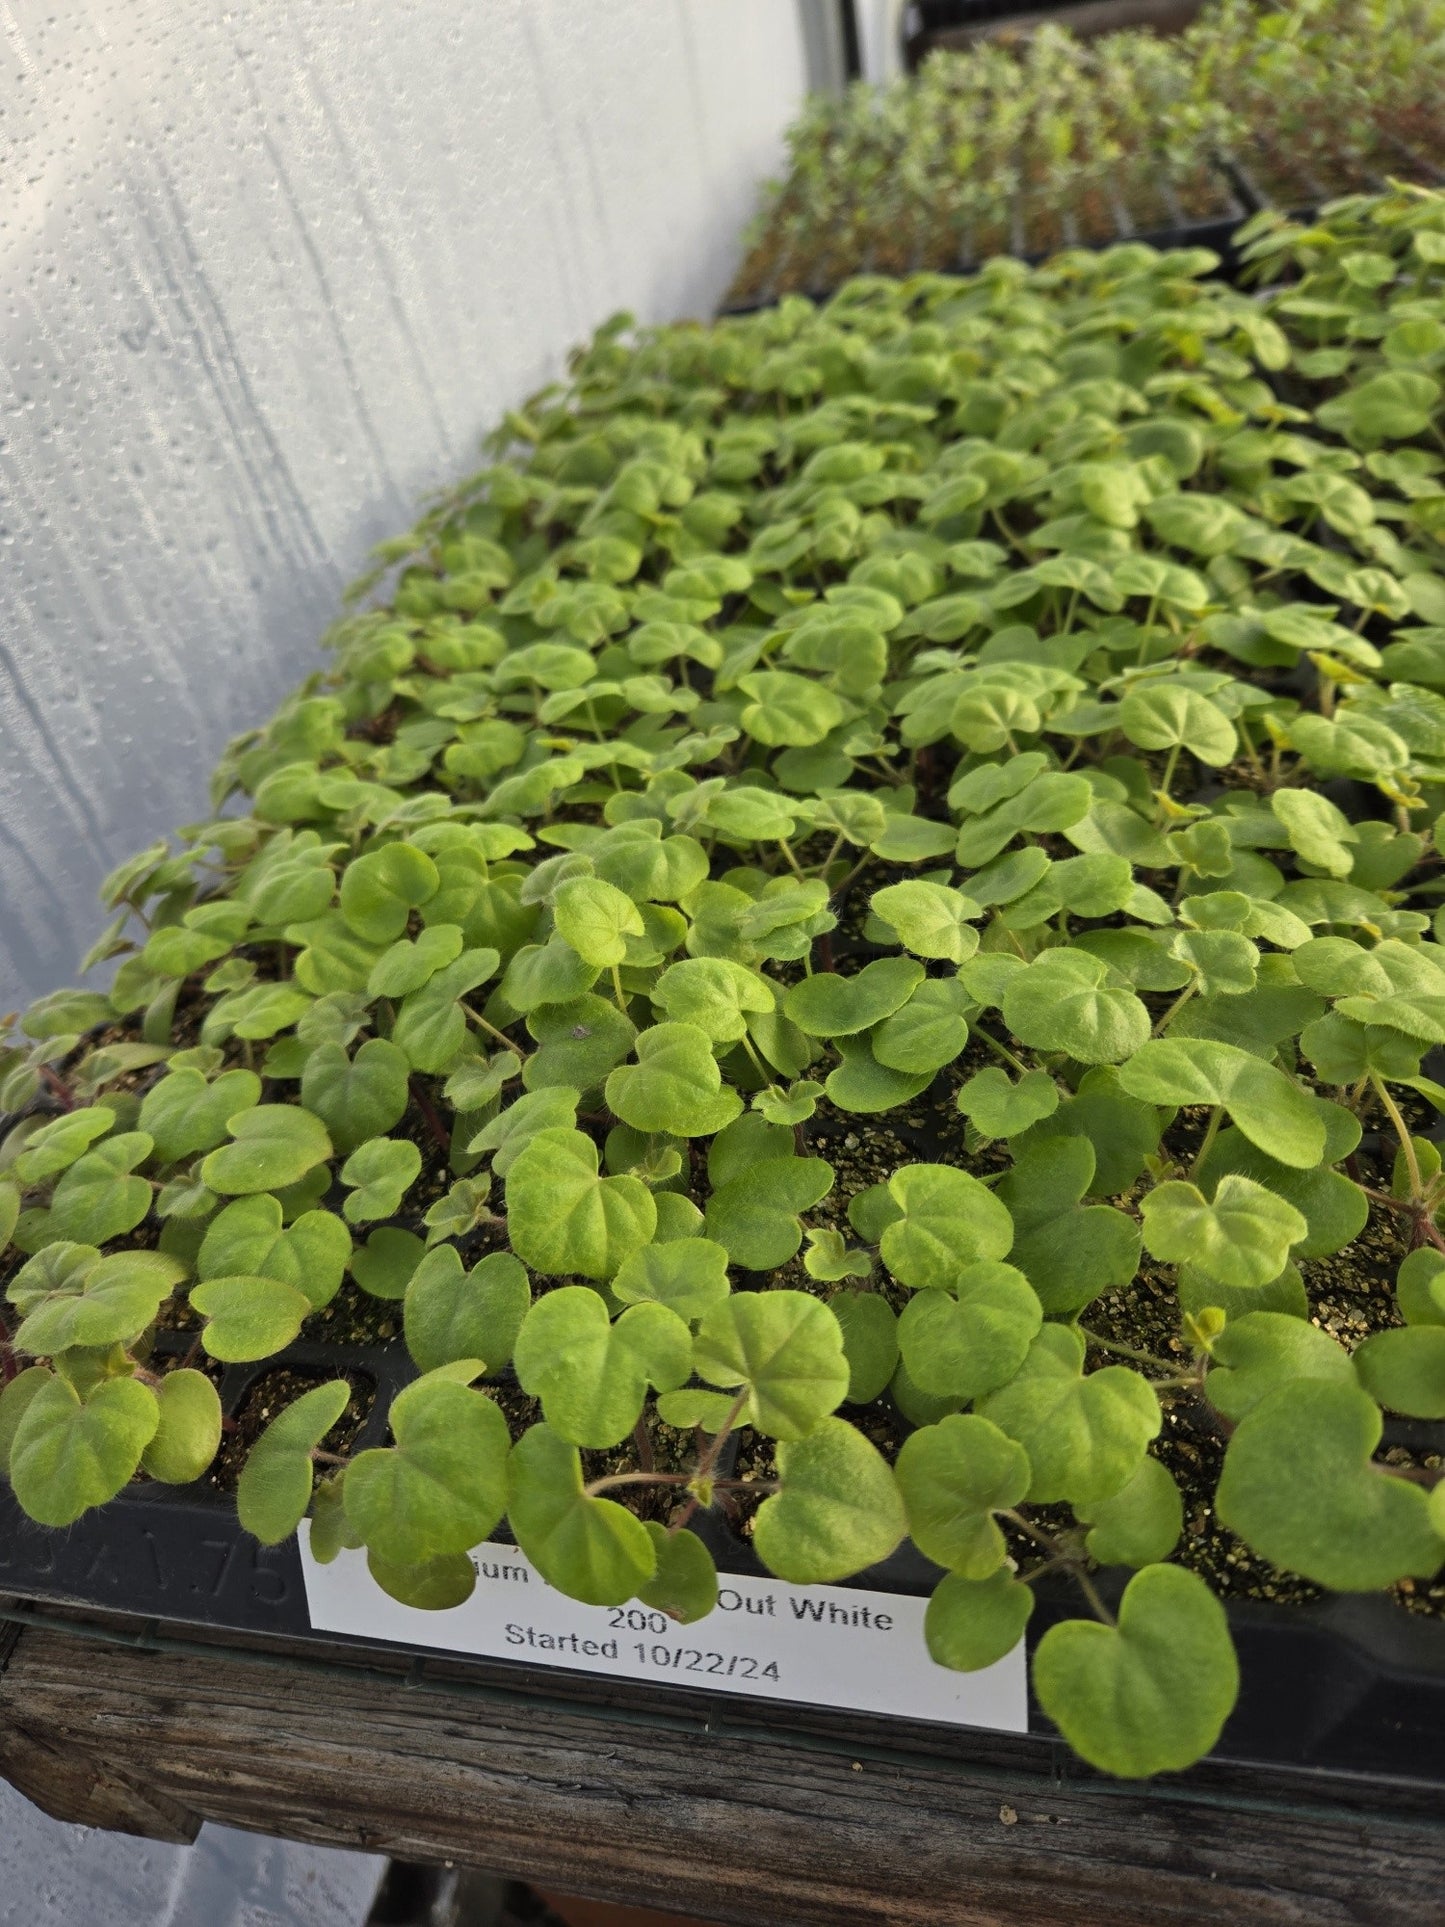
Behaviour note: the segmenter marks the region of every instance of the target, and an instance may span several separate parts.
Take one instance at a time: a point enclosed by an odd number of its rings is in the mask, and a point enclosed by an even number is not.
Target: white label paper
[[[344,1551],[328,1566],[313,1561],[304,1527],[300,1547],[312,1629],[437,1649],[725,1692],[1013,1732],[1027,1731],[1025,1654],[1022,1642],[1006,1657],[983,1671],[965,1675],[934,1664],[923,1639],[924,1598],[852,1588],[792,1585],[775,1579],[720,1574],[719,1604],[707,1618],[687,1628],[636,1601],[616,1609],[582,1605],[550,1586],[516,1547],[480,1546],[471,1556],[479,1578],[469,1601],[439,1612],[408,1607],[387,1596],[371,1579],[363,1551]]]

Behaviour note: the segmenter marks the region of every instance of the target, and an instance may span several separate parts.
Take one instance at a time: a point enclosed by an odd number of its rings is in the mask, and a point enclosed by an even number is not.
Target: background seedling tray
[[[312,1631],[298,1545],[263,1548],[241,1528],[230,1493],[136,1483],[111,1504],[60,1533],[33,1524],[0,1483],[0,1592],[23,1620],[34,1605],[73,1607],[170,1631],[196,1626],[266,1644],[296,1642],[358,1655],[412,1651],[493,1679],[526,1680],[550,1697],[596,1699],[599,1676]],[[1445,1790],[1445,1623],[1407,1613],[1385,1596],[1354,1596],[1297,1607],[1236,1600],[1228,1608],[1244,1681],[1238,1705],[1212,1758],[1254,1766],[1301,1768]],[[231,1418],[258,1379],[279,1367],[320,1381],[343,1373],[372,1392],[353,1450],[384,1442],[390,1399],[415,1372],[402,1348],[298,1345],[265,1364],[227,1367],[222,1378],[222,1407]],[[798,1731],[866,1733],[874,1746],[906,1745],[973,1758],[982,1736],[974,1730],[773,1701],[757,1703]],[[861,1588],[918,1596],[931,1592],[939,1571],[910,1546],[849,1582]],[[750,1547],[715,1513],[695,1522],[724,1573],[764,1574]],[[1079,1614],[1082,1605],[1069,1583],[1043,1581],[1028,1635],[1030,1649],[1055,1620]],[[682,1688],[608,1679],[609,1702],[667,1707]],[[1042,1743],[1053,1729],[1031,1705],[1029,1733]],[[1104,1572],[1100,1589],[1116,1597],[1128,1573]],[[1443,1428],[1413,1426],[1411,1442],[1433,1444]],[[178,1334],[159,1341],[165,1347],[185,1347]],[[1006,1750],[1021,1743],[998,1735]]]
[[[1113,235],[1100,239],[1064,241],[1062,247],[1082,246],[1096,252],[1131,241],[1165,252],[1185,248],[1206,247],[1221,256],[1215,275],[1232,283],[1238,278],[1241,263],[1233,243],[1234,233],[1264,202],[1248,192],[1247,186],[1232,169],[1220,169],[1221,195],[1228,211],[1199,221],[1188,221],[1181,212],[1177,222],[1165,228],[1137,229],[1124,216]],[[785,261],[764,292],[750,294],[746,299],[725,303],[718,312],[723,316],[750,313],[774,305],[784,297],[777,286]],[[816,301],[826,300],[852,275],[874,272],[869,262],[862,261],[822,283],[799,291]],[[1028,251],[1016,230],[1014,245],[991,253],[1010,253],[1034,266],[1057,250]],[[967,245],[946,271],[962,274],[977,272],[985,256],[975,256]]]

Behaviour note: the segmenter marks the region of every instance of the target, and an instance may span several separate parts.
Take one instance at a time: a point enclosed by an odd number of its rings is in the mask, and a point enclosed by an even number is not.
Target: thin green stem
[[[1134,1360],[1171,1373],[1177,1369],[1177,1362],[1163,1359],[1123,1342],[1107,1338],[1081,1325],[1076,1328],[1089,1344],[1113,1354],[1128,1357]]]
[[[1397,1136],[1410,1178],[1412,1198],[1423,1203],[1425,1199],[1425,1187],[1412,1135],[1403,1117],[1379,1074],[1371,1071],[1370,1076],[1372,1086],[1386,1111]]]
[[[1198,992],[1199,982],[1196,977],[1185,988],[1165,1012],[1155,1026],[1152,1035],[1157,1037],[1163,1034],[1179,1011]]]
[[[1192,1179],[1203,1162],[1212,1146],[1219,1130],[1224,1113],[1223,1106],[1215,1105],[1212,1109],[1208,1125],[1205,1134],[1190,1166],[1189,1175]]]

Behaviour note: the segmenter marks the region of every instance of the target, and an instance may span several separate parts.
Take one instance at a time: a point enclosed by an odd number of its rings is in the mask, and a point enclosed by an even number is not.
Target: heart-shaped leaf
[[[625,1305],[655,1302],[665,1306],[681,1318],[695,1322],[728,1296],[730,1289],[727,1272],[728,1254],[720,1244],[702,1237],[685,1236],[669,1242],[648,1245],[633,1253],[621,1266],[612,1282],[613,1295]]]
[[[552,905],[558,934],[587,965],[602,970],[621,963],[626,955],[628,935],[641,936],[645,928],[640,911],[627,894],[597,877],[580,877],[560,885]]]
[[[946,1165],[918,1164],[899,1170],[888,1182],[888,1192],[901,1214],[881,1232],[881,1255],[890,1272],[900,1283],[915,1289],[957,1286],[967,1267],[981,1261],[1003,1259],[1013,1243],[1013,1225],[1007,1209],[980,1180]]]
[[[25,1140],[24,1148],[14,1160],[13,1169],[17,1178],[27,1186],[37,1184],[69,1167],[98,1139],[110,1131],[116,1120],[115,1110],[102,1106],[93,1106],[74,1110],[43,1125]]]
[[[411,1066],[405,1054],[386,1039],[371,1038],[350,1059],[340,1044],[322,1044],[309,1055],[301,1083],[302,1104],[325,1124],[336,1152],[344,1156],[372,1138],[383,1136],[404,1116],[409,1100],[408,1077]]]
[[[1263,1286],[1279,1275],[1288,1259],[1291,1246],[1304,1238],[1308,1228],[1305,1218],[1284,1200],[1252,1180],[1230,1172],[1219,1180],[1212,1201],[1192,1183],[1174,1180],[1158,1186],[1143,1199],[1144,1240],[1152,1256],[1172,1264],[1188,1263],[1205,1275],[1237,1287]]]
[[[351,1461],[345,1473],[344,1498],[347,1515],[369,1549],[387,1563],[406,1566],[467,1551],[489,1535],[504,1512],[507,1496],[508,1427],[498,1406],[453,1375],[457,1368],[447,1367],[417,1379],[396,1396],[389,1411],[393,1446],[366,1450]]]
[[[631,1306],[613,1324],[598,1293],[585,1287],[565,1286],[547,1293],[531,1307],[517,1336],[513,1360],[522,1389],[541,1399],[547,1425],[569,1443],[594,1448],[616,1444],[631,1431],[641,1412],[649,1385],[661,1391],[676,1389],[690,1373],[692,1341],[686,1322],[659,1302]]]
[[[258,1105],[233,1116],[226,1125],[234,1141],[211,1153],[201,1167],[202,1179],[208,1188],[225,1196],[277,1190],[294,1183],[332,1155],[332,1145],[324,1124],[303,1107],[288,1105]]]
[[[780,1491],[763,1502],[755,1522],[753,1544],[764,1564],[781,1578],[796,1584],[832,1583],[887,1558],[905,1534],[908,1523],[893,1472],[878,1450],[858,1431],[841,1419],[825,1418],[804,1438],[781,1442],[776,1450]]]
[[[962,1671],[978,1671],[997,1663],[1015,1648],[1023,1635],[1034,1605],[1034,1593],[1008,1570],[1000,1568],[982,1579],[972,1579],[953,1572],[944,1578],[934,1592],[925,1611],[924,1634],[930,1657],[939,1665]]]
[[[871,911],[894,932],[898,943],[918,957],[941,959],[955,964],[965,962],[978,949],[978,935],[970,921],[982,914],[981,906],[963,893],[932,882],[911,879],[879,890],[871,899]]]
[[[295,1339],[313,1306],[304,1292],[273,1277],[239,1275],[214,1278],[195,1287],[190,1294],[191,1307],[207,1320],[201,1339],[209,1356],[228,1362],[243,1362],[260,1359],[285,1348]]]
[[[1010,980],[1001,1004],[1006,1024],[1020,1041],[1034,1048],[1064,1052],[1078,1061],[1091,1064],[1119,1063],[1146,1042],[1151,1027],[1147,1008],[1129,987],[1109,983],[1109,967],[1084,951],[1056,949],[1047,951]]]
[[[1313,1379],[1348,1385],[1355,1384],[1354,1367],[1342,1346],[1306,1318],[1262,1308],[1231,1319],[1213,1343],[1206,1391],[1211,1403],[1230,1420],[1239,1421],[1279,1386],[1297,1379]]]
[[[772,1011],[776,1002],[773,988],[763,977],[729,958],[696,956],[671,965],[662,974],[650,995],[671,1020],[697,1027],[714,1043],[738,1042],[746,1033],[748,1014]]]
[[[1031,1125],[1051,1115],[1059,1106],[1060,1096],[1056,1082],[1042,1070],[1027,1071],[1015,1082],[999,1066],[988,1066],[972,1075],[958,1092],[957,1107],[985,1138],[1018,1136]]]
[[[1079,1520],[1091,1527],[1085,1542],[1088,1553],[1101,1564],[1123,1564],[1141,1568],[1167,1558],[1177,1543],[1183,1527],[1183,1510],[1180,1492],[1169,1470],[1154,1457],[1146,1457],[1128,1482],[1111,1497],[1089,1506],[1075,1505]]]
[[[1040,1704],[1074,1749],[1090,1763],[1120,1777],[1137,1778],[1190,1765],[1213,1746],[1238,1696],[1238,1667],[1223,1607],[1197,1575],[1174,1566],[1149,1565],[1129,1582],[1121,1601],[1116,1625],[1070,1619],[1048,1629],[1035,1654],[1031,1676]]]
[[[970,1580],[982,1580],[1004,1564],[1008,1548],[993,1513],[1014,1507],[1026,1496],[1033,1473],[1025,1450],[986,1419],[975,1415],[954,1415],[912,1433],[904,1442],[895,1471],[906,1508],[910,1535],[925,1556]]]
[[[332,1213],[320,1210],[302,1213],[284,1230],[282,1204],[273,1195],[261,1194],[239,1199],[222,1209],[209,1223],[195,1265],[201,1281],[234,1274],[274,1278],[304,1293],[313,1309],[321,1309],[336,1295],[351,1253],[351,1239],[344,1223]]]
[[[412,908],[424,904],[436,893],[440,883],[439,873],[431,858],[411,844],[397,842],[360,856],[347,865],[341,880],[340,907],[347,926],[368,944],[388,944],[403,934]]]
[[[314,1387],[285,1407],[263,1430],[252,1447],[237,1485],[237,1507],[241,1525],[264,1545],[276,1545],[289,1538],[304,1517],[312,1496],[314,1477],[312,1452],[343,1415],[352,1393],[348,1381],[338,1380]]]
[[[1230,1441],[1216,1496],[1218,1518],[1268,1560],[1337,1591],[1374,1590],[1407,1576],[1431,1577],[1445,1560],[1445,1544],[1432,1529],[1425,1491],[1371,1463],[1383,1429],[1379,1409],[1365,1391],[1349,1383],[1300,1378],[1278,1387],[1245,1414]]]
[[[164,1166],[214,1148],[226,1138],[229,1120],[260,1102],[261,1080],[251,1070],[229,1070],[210,1081],[196,1068],[171,1069],[145,1096],[139,1115],[139,1128],[153,1137],[155,1159]]]
[[[1137,1268],[1141,1243],[1137,1223],[1125,1213],[1110,1205],[1081,1206],[1079,1201],[1095,1186],[1093,1143],[1085,1136],[1063,1135],[1042,1138],[1019,1147],[1014,1163],[995,1192],[1013,1219],[1015,1234],[1010,1260],[1027,1276],[1047,1315],[1076,1314],[1104,1292],[1130,1284]]]
[[[468,1272],[454,1246],[441,1245],[429,1252],[413,1272],[405,1291],[404,1326],[406,1346],[421,1371],[426,1372],[466,1359],[482,1360],[489,1375],[500,1371],[511,1359],[517,1336],[532,1300],[526,1269],[509,1253],[489,1252]]]
[[[547,1129],[532,1137],[510,1168],[506,1183],[508,1232],[517,1255],[535,1271],[556,1275],[575,1273],[602,1281],[613,1276],[627,1256],[651,1240],[657,1224],[657,1208],[645,1184],[631,1176],[599,1176],[597,1146],[579,1130]]]
[[[132,1478],[160,1423],[160,1408],[151,1389],[130,1376],[102,1379],[84,1398],[63,1378],[49,1377],[28,1400],[10,1442],[8,1474],[14,1494],[23,1511],[39,1524],[56,1528],[68,1526],[90,1509],[110,1501]]]
[[[700,1539],[689,1530],[670,1533],[656,1522],[646,1521],[645,1525],[658,1562],[653,1577],[638,1589],[637,1596],[643,1604],[664,1612],[680,1624],[691,1624],[707,1616],[718,1603],[718,1579],[712,1556]]]
[[[1249,1140],[1279,1162],[1298,1169],[1312,1169],[1325,1153],[1325,1123],[1312,1097],[1293,1079],[1245,1049],[1204,1038],[1170,1038],[1147,1041],[1118,1071],[1120,1086],[1130,1095],[1158,1105],[1222,1105]]]
[[[1070,1328],[1049,1324],[1041,1328],[1019,1373],[1009,1384],[980,1401],[978,1410],[1024,1447],[1035,1472],[1028,1497],[1037,1504],[1063,1499],[1088,1505],[1114,1496],[1135,1473],[1149,1443],[1160,1431],[1161,1415],[1156,1395],[1141,1375],[1117,1365],[1083,1376],[1084,1340]]]
[[[343,1204],[343,1213],[347,1222],[354,1224],[392,1216],[399,1210],[402,1199],[420,1173],[422,1160],[418,1147],[410,1140],[379,1137],[366,1142],[348,1158],[341,1171],[342,1182],[354,1188]]]
[[[579,1451],[542,1422],[529,1428],[512,1451],[508,1472],[508,1517],[518,1544],[546,1580],[574,1599],[598,1606],[623,1605],[656,1577],[659,1558],[646,1525],[614,1500],[592,1496],[584,1486]]]
[[[795,1255],[804,1240],[798,1215],[818,1204],[833,1189],[833,1167],[819,1158],[774,1157],[751,1164],[737,1175],[718,1185],[707,1204],[706,1223],[708,1236],[724,1247],[731,1262],[750,1270],[763,1271],[777,1269]]]
[[[1009,1382],[1022,1364],[1044,1317],[1038,1297],[1022,1273],[1010,1264],[988,1261],[963,1268],[951,1288],[923,1291],[905,1306],[897,1327],[899,1348],[911,1380],[926,1394],[967,1402]]]
[[[153,1152],[153,1140],[144,1132],[128,1132],[105,1138],[66,1169],[52,1196],[46,1232],[54,1238],[99,1246],[135,1228],[146,1215],[151,1201],[150,1185],[142,1178],[128,1175]]]
[[[120,1251],[56,1274],[58,1287],[42,1296],[26,1289],[26,1315],[14,1339],[17,1350],[36,1356],[52,1356],[73,1346],[104,1346],[133,1342],[155,1319],[160,1306],[185,1275],[185,1266],[160,1251]],[[74,1253],[94,1248],[65,1246]]]
[[[873,1290],[841,1291],[827,1301],[842,1333],[844,1352],[849,1371],[848,1403],[869,1404],[883,1392],[893,1375],[899,1357],[898,1320],[885,1299]]]
[[[1409,1417],[1432,1420],[1445,1418],[1445,1324],[1421,1324],[1404,1329],[1378,1332],[1365,1339],[1354,1354],[1354,1367],[1364,1388],[1385,1408]]]
[[[793,986],[782,1000],[785,1016],[810,1035],[824,1037],[851,1035],[878,1023],[903,1006],[924,977],[923,967],[910,958],[884,958],[869,964],[854,976],[845,977],[832,973],[816,973]]]
[[[739,1421],[782,1441],[804,1438],[841,1403],[848,1391],[849,1371],[838,1321],[820,1301],[796,1290],[775,1290],[759,1293],[736,1293],[708,1313],[702,1321],[693,1349],[693,1368],[708,1384],[740,1391]]]
[[[667,1021],[639,1034],[635,1046],[638,1063],[613,1070],[606,1082],[606,1102],[615,1115],[638,1130],[687,1137],[710,1135],[724,1128],[743,1108],[736,1091],[724,1087],[708,1033],[689,1023]]]

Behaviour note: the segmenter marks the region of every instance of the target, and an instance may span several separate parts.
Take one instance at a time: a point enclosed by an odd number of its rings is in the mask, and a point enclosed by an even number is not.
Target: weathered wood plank
[[[1090,1781],[1062,1786],[1023,1772],[941,1759],[850,1757],[778,1738],[620,1725],[602,1710],[553,1702],[498,1701],[345,1668],[297,1667],[201,1649],[183,1657],[88,1644],[54,1632],[27,1629],[0,1681],[0,1768],[51,1812],[144,1831],[179,1812],[303,1839],[486,1867],[564,1891],[673,1908],[730,1923],[817,1927],[1151,1927],[1214,1922],[1266,1927],[1421,1927],[1438,1922],[1445,1863],[1445,1829],[1432,1818]],[[151,1803],[143,1813],[125,1806],[140,1785]],[[119,1818],[95,1818],[104,1797]]]
[[[17,1627],[0,1627],[0,1764],[0,1774],[43,1811],[59,1820],[181,1844],[193,1842],[202,1823],[199,1815],[132,1775],[119,1760],[99,1758],[92,1750],[72,1748],[42,1723],[37,1727],[18,1706],[10,1705],[4,1676],[15,1666],[16,1654],[24,1637]]]

